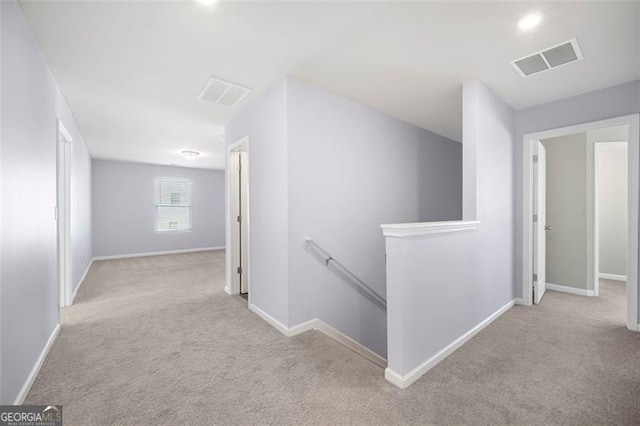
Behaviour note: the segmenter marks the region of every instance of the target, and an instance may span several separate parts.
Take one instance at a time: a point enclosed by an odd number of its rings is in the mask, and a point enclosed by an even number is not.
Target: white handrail
[[[311,254],[324,264],[330,270],[357,291],[372,302],[385,311],[386,311],[386,300],[356,276],[343,265],[335,259],[314,241],[310,238],[306,238],[304,244],[305,250]]]

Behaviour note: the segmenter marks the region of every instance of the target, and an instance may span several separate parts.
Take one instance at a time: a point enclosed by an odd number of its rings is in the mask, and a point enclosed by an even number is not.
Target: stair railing
[[[370,301],[386,312],[386,300],[349,270],[342,264],[336,260],[325,250],[320,246],[311,238],[306,238],[303,247],[309,253],[328,269]]]

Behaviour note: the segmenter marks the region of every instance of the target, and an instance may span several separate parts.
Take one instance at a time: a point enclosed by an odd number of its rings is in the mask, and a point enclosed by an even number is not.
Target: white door
[[[539,304],[546,290],[546,194],[546,151],[543,145],[538,141],[535,146],[534,169],[534,235],[534,262],[533,269],[534,273],[533,294],[533,303]]]
[[[247,152],[239,152],[239,190],[240,188],[239,200],[240,222],[239,220],[240,238],[240,294],[247,294],[249,290],[247,276],[248,266],[247,262],[249,245],[248,240],[247,200],[247,195],[248,177],[247,173],[248,169],[247,164]]]
[[[71,304],[71,280],[70,276],[71,272],[70,261],[70,187],[71,147],[72,139],[62,124],[58,121],[57,148],[57,197],[56,208],[58,251],[58,274],[60,301],[60,306],[64,307]]]

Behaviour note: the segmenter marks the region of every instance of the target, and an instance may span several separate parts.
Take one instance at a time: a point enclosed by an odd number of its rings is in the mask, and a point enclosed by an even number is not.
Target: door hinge
[[[538,277],[537,274],[533,274],[533,281],[536,282],[538,281]]]
[[[534,155],[533,157],[533,161],[534,163],[538,162],[539,157],[537,156],[539,155]]]
[[[59,215],[58,206],[55,206],[54,209],[54,217],[55,221],[58,221],[59,217]]]
[[[239,214],[237,217],[237,222],[240,223],[241,223],[241,217]]]
[[[240,274],[242,274],[242,267],[238,267],[237,269],[237,273]]]
[[[539,215],[535,214],[533,216],[533,222],[538,222],[538,216]]]

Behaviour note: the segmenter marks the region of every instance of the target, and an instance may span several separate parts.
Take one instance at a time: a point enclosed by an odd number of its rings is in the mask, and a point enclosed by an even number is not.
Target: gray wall
[[[466,217],[465,220],[480,220],[479,229],[448,234],[436,234],[406,238],[387,237],[387,293],[388,299],[389,369],[400,375],[406,375],[475,327],[514,299],[513,281],[513,190],[513,129],[514,111],[479,81],[465,82],[463,89],[463,119],[464,126],[463,147],[465,183],[464,192],[465,213],[475,211],[478,217]],[[476,203],[468,209],[465,203]]]
[[[515,180],[516,196],[514,208],[518,219],[515,225],[515,234],[516,266],[513,282],[517,297],[522,297],[522,225],[521,221],[522,213],[522,147],[524,134],[552,129],[632,114],[640,113],[640,80],[560,100],[518,111],[515,115]]]
[[[311,237],[335,258],[382,296],[386,293],[384,240],[379,225],[385,223],[431,221],[462,218],[462,144],[415,126],[408,124],[294,79],[289,79],[287,101],[289,177],[289,240],[290,322],[296,324],[315,318],[319,318],[381,355],[386,356],[386,314],[322,266],[302,248],[305,237]]]
[[[627,148],[607,148],[600,151],[598,162],[597,183],[598,188],[599,238],[599,272],[609,274],[626,276],[627,234]]]
[[[386,315],[321,265],[303,249],[304,238],[311,237],[366,283],[384,295],[386,290],[385,279],[384,244],[379,225],[386,222],[456,219],[461,217],[461,144],[289,78],[280,84],[247,111],[242,113],[226,128],[226,140],[229,145],[244,136],[249,135],[251,258],[251,303],[287,326],[293,326],[314,318],[319,318],[381,355],[386,355]]]
[[[626,205],[626,194],[624,200],[624,205],[620,205],[612,212],[613,216],[606,218],[608,206],[602,206],[605,211],[604,236],[601,228],[599,257],[600,261],[599,270],[607,274],[606,270],[602,270],[602,262],[605,262],[605,269],[621,271],[607,273],[626,276],[626,262],[627,210],[619,210]],[[594,148],[597,142],[628,142],[628,125],[615,126],[592,130],[587,132],[588,154],[588,186],[590,193],[594,193]],[[592,211],[588,211],[589,225],[589,253],[593,252],[593,235],[594,220]],[[618,184],[615,189],[611,188],[607,191],[620,191],[623,187],[626,192],[627,180]],[[611,173],[619,174],[623,170],[627,174],[627,163]],[[591,200],[589,204],[593,204],[595,200]]]
[[[289,326],[288,257],[288,203],[286,90],[287,82],[284,80],[230,122],[225,131],[225,140],[229,146],[245,136],[249,136],[250,225],[250,299],[252,303],[286,326]]]
[[[546,194],[546,222],[553,229],[546,233],[547,240],[546,253],[546,281],[552,284],[587,289],[587,231],[587,133],[578,134],[548,139],[542,141],[547,153]]]
[[[214,247],[223,247],[225,243],[225,224],[224,171],[152,165],[128,162],[93,160],[93,209],[94,253],[96,257],[121,255]],[[192,180],[192,231],[155,232],[155,178],[184,178]]]
[[[73,138],[71,195],[72,285],[77,286],[92,256],[91,239],[90,160],[82,138],[61,93],[51,75],[18,5],[12,1],[1,1],[0,5],[2,46],[1,50],[2,124],[1,188],[2,204],[1,272],[0,343],[2,354],[0,369],[0,402],[7,404],[13,403],[45,345],[59,321],[59,291],[57,279],[57,229],[54,217],[54,207],[56,203],[56,118],[60,119]]]

